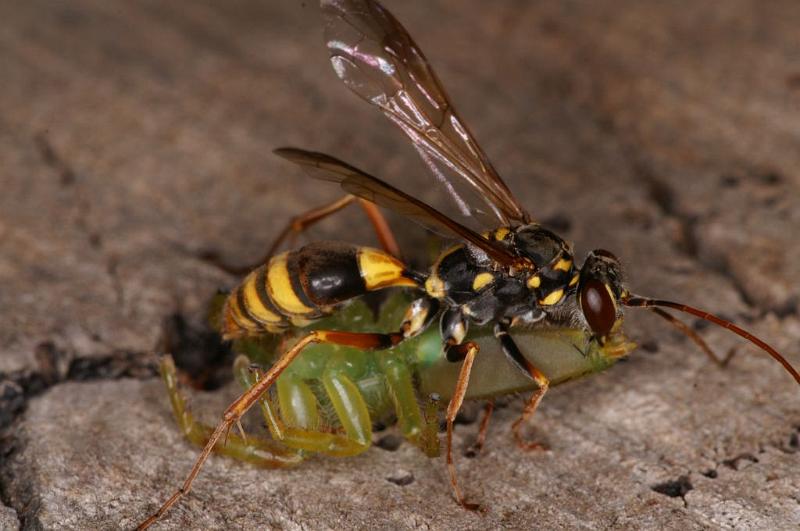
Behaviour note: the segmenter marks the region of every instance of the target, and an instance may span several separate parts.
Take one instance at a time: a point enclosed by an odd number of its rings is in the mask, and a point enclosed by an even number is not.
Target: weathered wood
[[[16,509],[25,527],[92,528],[130,527],[156,506],[187,472],[196,452],[178,436],[161,384],[131,360],[147,358],[159,343],[165,318],[177,312],[199,322],[212,292],[235,281],[197,256],[210,249],[237,263],[258,257],[290,215],[334,197],[336,191],[304,179],[299,171],[269,154],[274,147],[294,145],[330,152],[397,183],[425,172],[412,151],[384,119],[347,93],[330,70],[322,43],[320,18],[313,2],[109,2],[101,0],[0,2],[0,368],[6,380],[2,414],[10,418],[26,407],[6,432],[13,450],[0,466],[3,502]],[[661,2],[441,2],[389,3],[431,59],[463,116],[515,193],[537,218],[552,222],[575,243],[580,255],[598,246],[623,258],[633,290],[695,304],[743,323],[800,364],[800,245],[800,62],[797,53],[800,4],[795,1]],[[468,495],[491,509],[483,517],[464,512],[452,502],[443,463],[429,461],[407,444],[394,453],[375,448],[355,460],[311,459],[300,470],[264,471],[213,458],[190,494],[161,528],[391,528],[718,527],[796,528],[800,522],[798,434],[800,395],[793,380],[764,355],[743,347],[727,371],[716,370],[693,346],[650,317],[631,312],[627,329],[648,346],[611,372],[549,392],[531,430],[551,446],[549,453],[521,454],[508,434],[517,407],[496,414],[484,456],[458,461]],[[355,213],[325,222],[314,235],[372,241]],[[193,408],[212,421],[235,391],[232,387],[197,399]],[[722,352],[739,342],[722,330],[704,329],[702,334]],[[423,241],[417,229],[399,223],[401,242]],[[66,383],[67,379],[140,376],[119,382]],[[476,428],[461,428],[457,447],[466,448]],[[414,481],[403,487],[390,480],[401,476]],[[82,374],[80,366],[106,367]]]

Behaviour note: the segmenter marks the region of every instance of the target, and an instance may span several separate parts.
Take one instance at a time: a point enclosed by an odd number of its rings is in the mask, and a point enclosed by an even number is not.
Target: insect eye
[[[580,289],[580,305],[585,318],[595,335],[602,338],[608,335],[612,328],[616,320],[616,304],[609,291],[603,283],[596,279],[588,279],[582,285]]]

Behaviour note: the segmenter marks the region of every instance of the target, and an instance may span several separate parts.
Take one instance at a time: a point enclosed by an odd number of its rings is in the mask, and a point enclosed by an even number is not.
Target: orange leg
[[[527,451],[547,449],[540,443],[528,441],[524,439],[521,433],[521,428],[534,414],[542,398],[549,387],[549,381],[539,370],[532,366],[531,376],[539,387],[532,395],[526,404],[521,415],[512,425],[512,432],[518,447]]]
[[[387,252],[397,258],[401,258],[400,250],[394,235],[385,218],[377,206],[373,203],[360,198],[358,200],[360,205],[365,212],[373,226],[382,248]]]
[[[468,457],[474,457],[480,454],[484,445],[490,419],[494,409],[494,400],[490,400],[485,403],[482,417],[476,442],[470,448],[467,453]]]
[[[399,247],[393,234],[385,218],[375,204],[349,194],[328,204],[314,208],[292,218],[288,225],[280,232],[266,254],[254,264],[239,266],[228,264],[213,255],[208,257],[217,266],[229,273],[239,275],[246,273],[258,266],[267,262],[288,239],[291,245],[300,234],[318,222],[342,210],[355,201],[362,207],[375,231],[381,246],[384,250],[396,257],[400,257]]]
[[[471,371],[475,357],[479,350],[477,344],[470,342],[460,345],[448,347],[465,353],[455,390],[447,409],[446,416],[447,434],[446,457],[450,480],[454,495],[458,503],[467,510],[479,510],[479,505],[466,502],[459,487],[453,458],[452,445],[452,440],[454,421],[463,403],[464,398],[468,385]]]
[[[527,441],[522,437],[521,431],[522,425],[533,416],[542,398],[549,388],[549,379],[523,355],[508,332],[507,323],[499,323],[495,326],[494,333],[495,337],[499,340],[504,353],[522,372],[526,374],[537,384],[538,388],[529,399],[520,417],[512,425],[513,434],[517,444],[521,449],[528,450],[544,449],[544,446],[539,443]]]

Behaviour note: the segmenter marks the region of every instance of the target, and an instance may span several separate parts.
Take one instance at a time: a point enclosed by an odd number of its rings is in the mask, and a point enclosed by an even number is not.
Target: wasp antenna
[[[719,358],[699,334],[682,321],[678,319],[669,313],[657,307],[650,307],[649,310],[666,320],[677,329],[691,339],[713,362],[721,367],[725,366],[729,358],[723,359]]]
[[[800,373],[779,353],[767,343],[733,323],[708,312],[680,303],[664,300],[652,299],[636,296],[629,296],[621,299],[626,306],[647,308],[655,310],[659,307],[666,307],[693,315],[727,329],[754,344],[766,352],[782,365],[800,385]],[[695,333],[690,334],[683,328],[677,325],[674,321],[681,322],[676,319],[664,312],[658,314],[664,317],[687,333],[692,339],[699,338]]]

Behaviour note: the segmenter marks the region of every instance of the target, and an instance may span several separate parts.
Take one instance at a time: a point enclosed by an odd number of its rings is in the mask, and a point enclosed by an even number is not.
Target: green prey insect
[[[270,438],[231,432],[213,449],[216,453],[266,468],[292,467],[316,453],[337,457],[355,456],[371,448],[373,425],[395,421],[400,434],[429,457],[440,456],[439,432],[441,411],[451,399],[459,378],[459,365],[447,360],[441,347],[441,336],[438,328],[432,327],[421,334],[383,352],[370,352],[352,347],[327,344],[309,345],[277,379],[269,392],[259,399],[258,404]],[[636,347],[623,335],[621,317],[603,344],[584,329],[550,326],[517,330],[515,338],[530,362],[541,368],[552,386],[604,370],[629,354]],[[475,374],[463,399],[487,401],[477,445],[482,446],[494,398],[537,390],[537,384],[505,361],[505,355],[489,326],[471,328],[468,338],[479,346],[481,354],[473,366]],[[395,292],[384,301],[377,314],[359,299],[341,311],[314,324],[313,328],[362,332],[383,332],[393,329],[412,299],[407,292]],[[234,348],[239,354],[234,363],[234,374],[245,390],[252,388],[291,343],[282,345],[279,335],[234,340]],[[169,355],[161,361],[161,372],[176,420],[183,434],[194,444],[204,447],[214,429],[196,420],[179,388],[175,365]],[[539,447],[534,443],[518,440],[520,447]]]
[[[228,434],[226,443],[217,447],[215,452],[268,468],[296,465],[313,453],[342,457],[360,454],[371,446],[373,425],[395,419],[402,436],[432,458],[439,455],[439,410],[451,398],[458,379],[458,365],[446,360],[441,347],[439,330],[432,328],[384,352],[369,352],[346,346],[325,344],[308,346],[277,379],[271,391],[258,402],[271,439]],[[519,331],[516,337],[527,358],[546,374],[552,386],[606,369],[635,349],[621,331],[621,322],[603,345],[584,330],[560,327],[534,328]],[[468,336],[481,347],[481,356],[474,364],[475,375],[465,395],[465,400],[490,400],[499,396],[535,390],[537,384],[506,363],[490,327],[475,327]],[[340,312],[315,324],[314,328],[368,332],[392,330],[411,301],[407,293],[392,294],[384,303],[376,319],[365,303],[356,301]],[[234,348],[240,353],[234,364],[235,376],[246,390],[252,387],[281,352],[278,336],[247,338],[234,341]],[[175,366],[170,356],[162,359],[161,370],[176,419],[184,435],[195,444],[204,445],[213,429],[195,420],[178,388]]]

